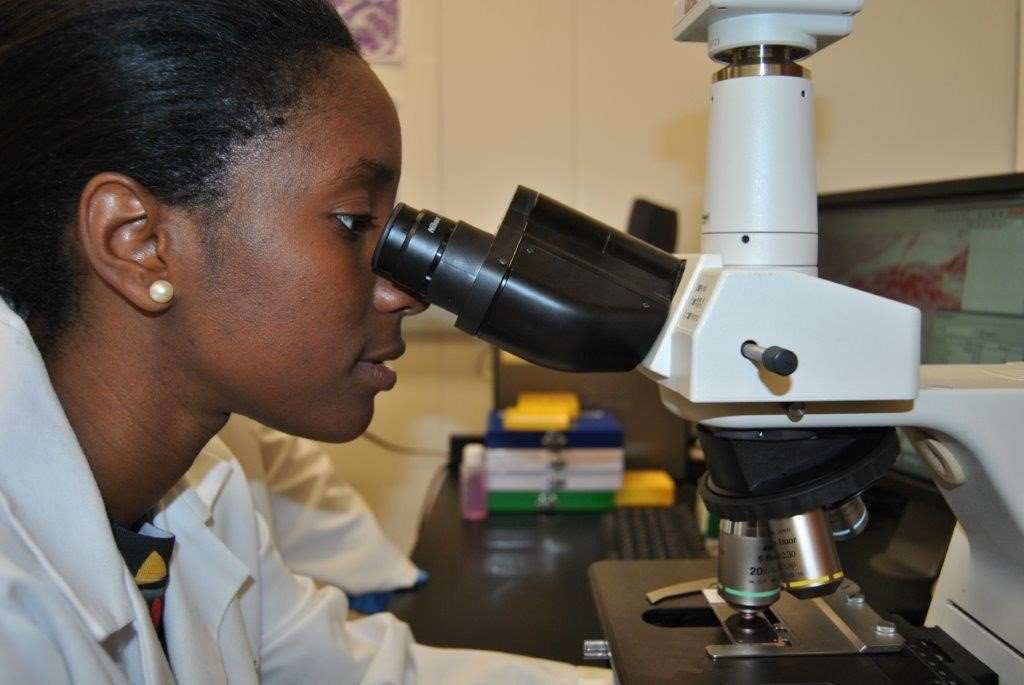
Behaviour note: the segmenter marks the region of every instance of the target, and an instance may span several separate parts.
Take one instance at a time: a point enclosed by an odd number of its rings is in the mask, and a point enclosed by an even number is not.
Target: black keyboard
[[[692,511],[685,504],[671,507],[650,507],[620,508],[606,514],[602,522],[605,551],[605,558],[626,560],[703,558],[708,556]]]

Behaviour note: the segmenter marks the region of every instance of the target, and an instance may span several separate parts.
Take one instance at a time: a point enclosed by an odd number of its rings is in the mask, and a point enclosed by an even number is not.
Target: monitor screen
[[[901,201],[899,191],[879,196],[885,201],[872,200],[873,192],[845,195],[839,203],[823,197],[819,221],[819,264],[821,277],[916,306],[922,310],[922,362],[927,363],[996,363],[1024,360],[1024,191],[994,188],[992,192],[957,194],[954,182],[942,196],[913,200],[912,188],[902,189],[907,197]]]

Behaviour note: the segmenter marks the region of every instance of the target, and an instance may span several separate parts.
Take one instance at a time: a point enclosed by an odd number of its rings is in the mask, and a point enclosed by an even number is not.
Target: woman
[[[320,682],[573,682],[579,674],[572,667],[506,655],[438,650],[414,645],[404,625],[383,614],[346,625],[344,595],[288,573],[252,503],[243,473],[215,434],[233,412],[280,430],[319,440],[342,441],[360,434],[371,419],[374,394],[392,388],[396,377],[381,363],[401,354],[400,320],[423,309],[421,303],[370,274],[370,257],[382,220],[392,205],[402,159],[395,108],[331,8],[314,0],[0,0],[0,284],[6,304],[0,306],[0,669],[9,682],[201,682],[273,680]]]

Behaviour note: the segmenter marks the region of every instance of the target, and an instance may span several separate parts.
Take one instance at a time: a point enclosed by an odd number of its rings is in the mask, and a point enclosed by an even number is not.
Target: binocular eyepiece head
[[[685,262],[532,190],[520,187],[495,235],[427,210],[417,210],[400,203],[390,215],[373,257],[374,270],[405,289],[457,316],[456,327],[539,365],[566,371],[623,371],[635,368],[645,357],[664,325]]]

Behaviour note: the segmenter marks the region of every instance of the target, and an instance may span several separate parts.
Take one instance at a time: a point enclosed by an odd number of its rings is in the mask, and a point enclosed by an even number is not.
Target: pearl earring
[[[170,302],[174,295],[174,289],[171,283],[165,280],[156,280],[150,287],[149,293],[152,301],[163,304]]]

